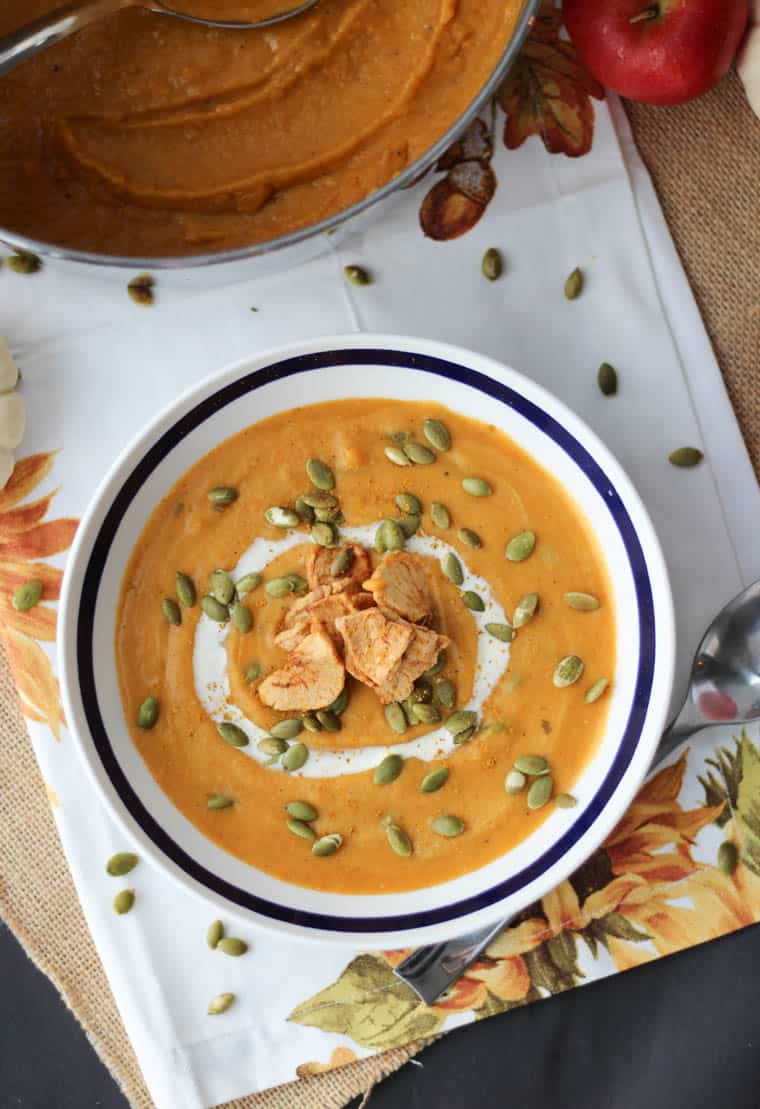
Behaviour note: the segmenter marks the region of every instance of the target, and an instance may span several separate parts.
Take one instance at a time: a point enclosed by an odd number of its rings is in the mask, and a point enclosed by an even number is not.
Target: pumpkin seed
[[[334,854],[340,847],[343,841],[342,836],[338,833],[332,833],[322,837],[313,844],[312,849],[312,854],[318,857],[325,857]]]
[[[483,612],[485,609],[485,605],[481,597],[473,591],[464,591],[461,596],[462,601],[469,610],[476,612]]]
[[[134,889],[125,889],[118,892],[113,899],[113,909],[119,915],[123,915],[131,911],[135,903],[136,895]]]
[[[239,496],[239,491],[233,487],[223,486],[218,486],[209,491],[207,494],[208,499],[215,508],[224,508],[235,502]]]
[[[521,627],[528,623],[535,613],[537,608],[539,599],[537,593],[527,593],[520,601],[515,609],[513,617],[513,627],[516,629]]]
[[[384,713],[386,721],[391,729],[397,734],[403,734],[407,729],[406,719],[402,708],[399,703],[395,702],[384,706]]]
[[[265,591],[268,596],[272,598],[281,598],[290,594],[293,592],[293,584],[289,577],[280,577],[269,580],[265,585]]]
[[[288,743],[283,739],[273,736],[268,736],[261,739],[257,744],[257,749],[263,753],[276,758],[288,750]]]
[[[734,843],[730,841],[723,841],[719,847],[717,858],[718,866],[722,872],[728,876],[732,875],[737,867],[739,859],[738,851]]]
[[[302,494],[295,499],[294,508],[300,519],[303,523],[308,524],[312,523],[315,519],[315,512],[313,508],[306,499],[307,494]]]
[[[514,766],[516,770],[528,776],[534,777],[541,776],[549,772],[550,768],[548,761],[542,756],[534,755],[524,755],[515,760]]]
[[[465,827],[464,823],[460,818],[450,814],[441,814],[432,820],[432,827],[436,834],[449,838],[453,838],[458,836],[463,832]]]
[[[613,366],[607,362],[603,362],[600,366],[598,372],[597,377],[599,388],[603,395],[610,396],[617,394],[618,384],[618,377],[617,372]]]
[[[406,539],[411,538],[419,529],[421,521],[421,516],[409,514],[405,514],[393,519],[393,523],[400,527]]]
[[[573,655],[569,655],[560,660],[555,669],[553,677],[553,683],[555,687],[560,688],[566,687],[572,685],[579,679],[583,672],[584,668],[584,663],[580,657]]]
[[[411,461],[400,447],[393,445],[389,445],[384,448],[385,455],[393,464],[400,466],[408,466],[412,464]]]
[[[405,857],[411,856],[413,852],[412,843],[405,831],[397,825],[393,824],[389,824],[386,830],[386,834],[388,841],[394,852],[400,856]]]
[[[284,770],[291,772],[301,769],[306,762],[309,756],[309,750],[304,743],[299,742],[291,746],[282,757],[281,764]]]
[[[25,612],[35,607],[42,597],[43,589],[43,584],[38,580],[30,580],[18,586],[14,591],[12,598],[12,603],[15,610],[21,612]]]
[[[572,794],[566,793],[560,793],[555,798],[555,803],[559,809],[569,809],[574,808],[577,804],[577,799]]]
[[[526,530],[513,537],[509,542],[506,549],[506,558],[511,561],[516,562],[522,561],[528,557],[534,549],[535,545],[535,535],[532,531]]]
[[[315,510],[320,509],[334,509],[339,507],[339,500],[334,494],[320,488],[317,488],[302,494],[300,499],[308,506]]]
[[[447,656],[445,650],[442,650],[439,654],[435,663],[427,671],[423,672],[423,677],[428,678],[434,677],[444,669],[447,661]]]
[[[21,275],[30,275],[39,271],[42,267],[42,261],[37,255],[31,252],[18,249],[14,254],[8,256],[7,263],[8,267],[14,272]]]
[[[290,583],[292,591],[296,593],[302,593],[308,591],[308,583],[306,578],[299,574],[295,573],[290,573],[285,576],[287,581]]]
[[[226,955],[234,957],[239,957],[245,954],[248,950],[248,944],[241,939],[234,937],[222,937],[218,942],[217,949]]]
[[[323,729],[329,732],[337,732],[341,730],[342,725],[338,715],[328,709],[319,710],[315,713],[316,717]]]
[[[444,530],[449,528],[451,523],[450,513],[444,505],[439,502],[433,502],[430,507],[430,514],[434,525],[438,528]]]
[[[219,942],[224,936],[225,929],[223,923],[219,920],[214,920],[208,928],[206,934],[206,940],[207,944],[212,950],[216,948]]]
[[[427,440],[436,451],[442,452],[449,451],[451,444],[451,436],[446,426],[439,420],[432,418],[425,418],[423,425],[423,432]]]
[[[584,281],[582,272],[579,268],[575,268],[567,278],[564,287],[564,295],[569,300],[574,300],[579,296],[583,288]]]
[[[383,555],[386,551],[384,535],[384,522],[381,522],[375,533],[373,544],[375,549],[378,554]]]
[[[457,533],[459,540],[469,547],[475,549],[482,547],[482,541],[479,535],[474,531],[468,528],[460,528]]]
[[[554,783],[551,774],[545,774],[535,779],[529,788],[527,796],[527,804],[529,809],[534,810],[540,809],[548,802],[551,797]]]
[[[348,281],[357,286],[366,286],[372,283],[372,278],[368,271],[364,268],[360,266],[351,264],[344,267],[344,275]]]
[[[474,727],[477,723],[477,713],[470,710],[458,710],[448,717],[445,723],[447,729],[451,735],[455,736],[463,732],[470,727]]]
[[[605,678],[602,678],[592,685],[585,695],[584,699],[585,703],[592,704],[598,700],[606,690],[609,684],[609,679]]]
[[[422,505],[420,501],[414,494],[403,492],[395,496],[394,500],[399,510],[406,515],[420,516],[422,512]]]
[[[344,688],[335,700],[329,705],[328,705],[324,711],[340,716],[344,713],[348,703],[348,690],[345,685]]]
[[[443,678],[436,682],[435,687],[435,698],[441,706],[449,710],[453,709],[456,703],[456,689],[453,682],[447,678]]]
[[[435,453],[423,445],[413,440],[404,444],[403,450],[408,459],[413,463],[421,465],[427,465],[435,462]]]
[[[337,553],[330,564],[330,575],[333,577],[339,577],[345,575],[351,570],[355,557],[354,549],[350,547],[346,547]]]
[[[344,522],[345,518],[339,506],[331,508],[318,508],[314,510],[315,520],[318,522],[340,524]]]
[[[294,528],[298,526],[300,522],[300,518],[297,511],[279,506],[272,506],[267,508],[264,514],[266,520],[270,525],[281,529]]]
[[[464,576],[461,564],[458,558],[452,552],[448,552],[445,557],[443,563],[443,571],[452,583],[458,586],[462,584],[464,580]]]
[[[135,854],[130,852],[122,852],[113,855],[108,861],[106,868],[108,874],[115,877],[121,877],[131,872],[138,863],[140,858]]]
[[[300,819],[290,818],[286,822],[287,828],[294,834],[302,838],[310,840],[316,840],[316,834],[309,824]]]
[[[235,586],[229,574],[225,571],[221,569],[216,569],[209,575],[209,592],[219,603],[225,606],[229,605],[235,594]]]
[[[312,540],[317,544],[326,548],[334,547],[337,542],[337,537],[335,529],[332,524],[325,522],[317,522],[312,526],[311,533]]]
[[[249,745],[249,739],[245,732],[237,725],[231,722],[223,722],[217,725],[217,730],[222,739],[228,744],[234,747],[241,748]]]
[[[149,274],[143,273],[130,280],[127,286],[128,294],[133,301],[140,306],[152,306],[154,302],[154,278]]]
[[[286,804],[285,808],[288,815],[295,819],[306,822],[310,822],[316,820],[318,814],[316,809],[309,803],[297,800]]]
[[[404,760],[401,755],[393,753],[386,756],[375,769],[373,776],[373,781],[379,785],[386,785],[396,780],[402,772],[404,765]]]
[[[164,598],[161,603],[162,612],[168,624],[175,626],[181,625],[182,619],[180,608],[176,601],[170,598]]]
[[[244,681],[248,684],[255,682],[262,675],[262,668],[261,664],[257,662],[253,662],[244,670]]]
[[[480,477],[467,477],[462,480],[462,488],[469,494],[475,497],[483,497],[491,495],[493,491],[491,485],[484,479]]]
[[[501,275],[503,271],[503,264],[501,255],[498,249],[492,247],[487,250],[483,256],[481,264],[481,269],[484,277],[491,281],[497,280]]]
[[[272,725],[269,730],[271,735],[278,739],[289,740],[295,738],[302,730],[302,720],[295,718],[287,718],[279,721]]]
[[[449,776],[449,769],[446,767],[439,767],[425,775],[419,785],[419,790],[424,793],[430,793],[435,792],[442,788],[448,780]]]
[[[505,791],[510,795],[517,795],[524,789],[527,779],[524,773],[516,769],[512,769],[507,774],[505,778],[504,785]]]
[[[312,713],[308,713],[303,716],[302,721],[304,728],[310,732],[314,733],[322,731],[322,727],[316,716]]]
[[[681,447],[671,452],[668,457],[671,464],[680,468],[690,468],[696,466],[703,460],[704,456],[703,452],[697,448],[689,447]]]
[[[335,480],[334,475],[329,466],[320,460],[315,458],[309,458],[306,464],[306,471],[309,478],[313,484],[318,490],[325,491],[329,491],[333,489],[335,485]]]
[[[226,606],[210,595],[203,595],[200,600],[200,606],[203,612],[212,620],[219,623],[226,623],[229,619],[229,612]]]
[[[410,704],[423,703],[430,703],[433,699],[433,687],[430,681],[423,677],[421,677],[415,681],[414,687],[409,697]]]
[[[236,999],[235,994],[227,992],[217,995],[209,1002],[207,1010],[208,1015],[219,1015],[225,1012],[229,1009]]]
[[[514,639],[515,635],[514,629],[508,624],[502,623],[486,623],[485,628],[489,635],[503,642],[508,643]]]
[[[159,704],[158,699],[152,695],[146,698],[139,707],[136,720],[137,726],[143,730],[149,730],[153,728],[158,718],[159,708]]]
[[[393,520],[387,518],[380,526],[382,530],[382,541],[387,551],[395,551],[402,550],[405,544],[405,535],[401,527]]]
[[[423,702],[415,702],[412,706],[412,713],[416,720],[421,723],[435,723],[441,720],[440,712],[437,707],[431,704]]]
[[[209,810],[222,810],[231,807],[234,803],[232,798],[223,795],[215,794],[209,796],[207,799],[207,806]]]
[[[241,601],[237,601],[231,606],[230,614],[232,623],[241,634],[247,634],[252,629],[253,623],[253,618],[249,609]]]
[[[589,612],[599,609],[600,603],[596,597],[590,594],[579,592],[569,592],[564,594],[564,600],[568,606],[578,611]]]
[[[255,591],[261,583],[262,577],[261,573],[257,572],[252,572],[243,576],[235,584],[235,588],[239,596]]]
[[[175,592],[181,604],[185,607],[194,607],[197,597],[195,585],[192,580],[188,575],[178,571],[175,576]]]
[[[453,742],[455,746],[459,746],[469,741],[476,732],[476,726],[472,726],[453,736]]]

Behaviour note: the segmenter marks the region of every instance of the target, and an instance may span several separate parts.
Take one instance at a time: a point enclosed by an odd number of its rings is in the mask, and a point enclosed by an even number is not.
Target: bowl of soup
[[[427,171],[489,100],[520,48],[539,0],[421,0],[411,5],[391,0],[321,0],[313,10],[293,20],[255,32],[208,29],[133,7],[98,21],[0,77],[0,237],[21,248],[87,262],[137,267],[184,267],[258,257],[264,268],[291,264],[326,246],[324,234],[376,207]],[[60,0],[5,0],[0,13],[0,36],[58,6]],[[226,17],[240,6],[206,0],[188,0],[182,10]]]
[[[367,335],[321,339],[261,355],[222,371],[175,402],[115,461],[80,526],[68,566],[61,605],[60,670],[66,714],[91,780],[142,855],[223,912],[297,937],[390,947],[439,939],[514,914],[564,879],[594,851],[622,816],[651,762],[668,710],[674,661],[674,622],[667,574],[652,524],[630,482],[605,447],[563,404],[519,374],[473,352],[423,340]]]

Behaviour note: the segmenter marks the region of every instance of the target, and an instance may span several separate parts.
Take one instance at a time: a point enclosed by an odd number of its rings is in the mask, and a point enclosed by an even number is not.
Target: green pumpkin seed
[[[289,818],[286,822],[287,828],[294,834],[302,838],[314,841],[318,837],[310,825],[302,820],[294,818]]]
[[[486,623],[485,629],[489,635],[503,642],[508,643],[514,639],[515,635],[514,629],[508,624],[500,623]]]
[[[575,683],[582,675],[584,668],[584,663],[580,657],[573,655],[569,655],[560,660],[555,669],[553,677],[553,683],[555,687],[560,688],[566,687]]]
[[[332,524],[325,522],[317,522],[312,526],[311,533],[312,540],[317,544],[326,548],[334,547],[337,543],[337,536],[335,528]]]
[[[232,798],[223,795],[215,794],[209,796],[207,799],[207,808],[210,810],[222,810],[233,806],[234,802]]]
[[[340,508],[336,507],[334,508],[318,508],[314,510],[315,518],[316,522],[340,524],[344,522],[345,518]]]
[[[505,791],[510,795],[518,795],[525,787],[527,779],[525,774],[516,769],[511,769],[505,777],[504,785]]]
[[[509,542],[506,549],[506,558],[511,561],[515,562],[519,562],[525,559],[533,552],[536,540],[535,535],[532,531],[526,530],[513,537]]]
[[[431,704],[423,702],[416,702],[412,704],[412,713],[416,721],[423,723],[435,723],[441,720],[440,712],[437,707]]]
[[[225,931],[223,923],[219,920],[214,920],[208,928],[206,934],[206,940],[207,944],[212,950],[216,948],[219,942],[224,936]]]
[[[280,577],[269,580],[265,585],[265,591],[268,596],[272,598],[281,598],[290,594],[293,592],[293,584],[289,577]]]
[[[402,857],[407,857],[411,856],[413,852],[412,843],[405,831],[397,825],[393,824],[389,824],[386,829],[386,835],[389,843],[395,853]]]
[[[386,551],[384,534],[384,521],[378,527],[375,533],[373,544],[375,549],[378,554],[383,555]]]
[[[8,268],[17,274],[22,275],[31,275],[37,273],[42,267],[42,261],[36,254],[19,249],[13,254],[8,257],[7,262]],[[134,279],[128,286],[128,290],[132,296],[133,282],[140,279]]]
[[[283,756],[281,762],[283,769],[289,772],[294,772],[302,768],[308,759],[309,755],[309,750],[304,743],[299,742],[292,745]]]
[[[421,516],[406,514],[395,518],[391,521],[398,526],[402,531],[406,539],[411,538],[419,529],[421,521]]]
[[[425,418],[423,425],[423,432],[427,440],[436,451],[442,452],[449,451],[451,444],[451,436],[446,426],[439,420],[432,418]]]
[[[493,491],[491,485],[484,479],[480,477],[467,477],[462,480],[462,488],[469,494],[475,497],[483,497],[491,495]]]
[[[513,619],[513,625],[516,629],[522,627],[530,621],[537,609],[539,599],[537,593],[527,593],[520,601],[515,609]]]
[[[603,362],[600,366],[598,371],[597,378],[599,388],[603,395],[608,396],[612,396],[616,394],[618,389],[618,377],[617,372],[613,366],[607,362]]]
[[[339,508],[339,500],[334,494],[325,490],[318,488],[302,494],[301,498],[305,504],[315,510],[327,510]]]
[[[415,681],[413,689],[408,699],[410,704],[425,703],[430,703],[433,699],[433,687],[430,681],[423,677],[421,677]]]
[[[597,701],[603,694],[609,685],[609,679],[605,678],[602,678],[592,685],[585,695],[584,700],[586,704],[591,704]]]
[[[431,464],[435,462],[435,454],[427,447],[415,441],[411,441],[404,444],[403,451],[409,460],[414,464],[425,465]]]
[[[594,596],[590,594],[579,592],[569,592],[564,594],[564,599],[567,605],[577,611],[588,612],[597,610],[600,606],[599,600]]]
[[[306,713],[302,719],[303,727],[310,732],[315,733],[322,731],[322,727],[316,716],[312,713]]]
[[[427,793],[435,792],[442,788],[448,780],[449,776],[449,769],[446,767],[439,767],[425,775],[420,783],[419,788],[420,792]]]
[[[477,723],[477,713],[470,710],[458,710],[448,717],[445,723],[447,729],[451,735],[455,736],[476,725]]]
[[[115,877],[120,877],[124,876],[132,871],[139,861],[139,857],[135,854],[130,852],[122,852],[113,855],[108,861],[106,868],[108,874]]]
[[[240,634],[247,634],[253,628],[253,618],[249,609],[241,601],[236,601],[232,606],[230,610],[231,621]]]
[[[315,511],[306,500],[306,495],[299,495],[294,502],[294,508],[301,521],[306,524],[311,524],[315,519]]]
[[[21,612],[25,612],[30,610],[37,605],[42,596],[43,590],[43,584],[38,580],[30,580],[18,586],[14,591],[12,598],[12,603],[15,610]]]
[[[323,729],[329,732],[337,732],[341,730],[342,725],[338,715],[328,709],[319,710],[315,713],[316,717]]]
[[[464,576],[461,564],[458,558],[452,552],[448,552],[443,561],[443,570],[445,574],[453,584],[458,586],[462,584],[464,580]]]
[[[671,464],[680,468],[691,468],[696,466],[703,460],[704,456],[703,452],[697,448],[689,447],[681,447],[671,452],[668,457]]]
[[[717,858],[718,866],[722,872],[728,876],[732,875],[735,871],[737,867],[739,859],[738,851],[734,843],[730,841],[723,841],[719,847]]]
[[[481,264],[481,270],[484,277],[490,281],[495,281],[500,277],[503,271],[503,263],[501,255],[498,249],[492,247],[487,250],[483,256]]]
[[[485,609],[485,605],[481,597],[473,591],[464,591],[461,596],[462,601],[469,610],[476,612],[483,612]]]
[[[251,684],[259,679],[263,671],[260,663],[256,662],[250,664],[245,670],[243,675],[245,683]]]
[[[249,743],[249,739],[245,732],[237,725],[231,722],[223,722],[217,725],[217,730],[219,735],[225,742],[231,746],[239,748],[246,747]]]
[[[300,522],[300,518],[297,511],[279,506],[272,506],[267,508],[264,514],[266,520],[271,526],[282,529],[294,528],[298,526]]]
[[[271,735],[278,739],[289,740],[295,738],[302,730],[302,720],[295,718],[286,718],[275,723],[269,730]]]
[[[173,626],[177,626],[181,625],[182,619],[181,612],[178,604],[172,598],[164,598],[161,603],[162,612],[167,623]]]
[[[390,461],[396,465],[401,466],[411,466],[411,461],[400,447],[393,445],[389,445],[384,448],[385,457]]]
[[[380,785],[386,785],[396,780],[402,772],[404,765],[404,760],[402,756],[394,753],[386,756],[374,770],[373,779],[374,783]]]
[[[450,513],[444,505],[439,502],[432,502],[430,509],[430,515],[434,525],[438,528],[444,530],[449,528],[451,523]]]
[[[453,742],[455,746],[459,746],[467,742],[472,738],[476,731],[476,726],[472,726],[453,736]]]
[[[186,574],[178,571],[175,576],[175,592],[181,604],[185,607],[192,607],[196,604],[197,595],[195,586],[191,578]]]
[[[448,710],[452,710],[456,703],[456,689],[454,683],[446,677],[436,682],[434,691],[436,699],[441,706]]]
[[[564,295],[569,300],[573,300],[577,298],[582,291],[584,282],[582,271],[576,267],[567,278],[564,287]]]
[[[325,491],[331,491],[335,485],[335,480],[334,475],[329,466],[320,460],[315,458],[310,458],[306,464],[306,471],[309,478],[313,484],[318,490]]]
[[[239,495],[239,491],[233,487],[223,486],[219,486],[210,490],[207,494],[208,499],[215,508],[222,509],[227,507],[238,499]]]
[[[283,739],[273,736],[267,736],[258,741],[257,748],[261,752],[270,756],[278,757],[288,750],[288,743]]]
[[[559,809],[569,809],[574,808],[577,804],[577,799],[572,794],[566,793],[560,793],[555,798],[555,803]]]
[[[241,939],[234,937],[222,937],[218,942],[217,949],[226,955],[233,957],[239,957],[245,954],[248,950],[248,944]]]
[[[219,1015],[225,1012],[229,1009],[236,999],[235,994],[227,992],[217,995],[209,1002],[207,1010],[207,1015]]]
[[[399,510],[406,515],[415,516],[420,516],[422,512],[422,506],[420,500],[413,494],[404,492],[396,495],[394,499]]]
[[[401,527],[393,520],[387,519],[380,525],[382,532],[382,541],[387,551],[398,551],[403,549],[406,537]]]
[[[134,889],[125,889],[118,892],[113,899],[113,909],[119,915],[123,915],[131,911],[135,903],[136,895]]]
[[[240,578],[235,584],[236,590],[239,596],[244,595],[257,589],[261,583],[262,577],[261,573],[257,572],[252,572]]]
[[[453,838],[459,836],[464,830],[465,826],[463,821],[459,818],[450,814],[441,814],[432,820],[432,827],[436,834],[449,838]]]
[[[395,702],[384,706],[384,713],[386,721],[391,729],[397,734],[403,734],[407,729],[406,719],[402,708],[399,703]]]
[[[474,549],[482,547],[482,541],[479,535],[474,531],[468,528],[460,528],[457,533],[459,540],[467,546]]]
[[[295,593],[305,593],[308,589],[308,580],[301,575],[296,573],[290,573],[285,576],[291,587],[291,591]]]
[[[550,800],[552,793],[554,784],[551,774],[546,774],[535,779],[530,786],[527,795],[527,804],[529,809],[533,810],[537,810],[541,808]]]
[[[318,857],[326,857],[334,854],[340,847],[343,841],[342,836],[338,833],[332,833],[322,837],[313,844],[312,849],[312,854]]]
[[[443,670],[447,661],[447,656],[445,650],[440,652],[434,665],[424,672],[422,676],[426,678],[430,678],[435,676]]]
[[[372,278],[368,271],[364,268],[360,266],[351,264],[344,267],[344,274],[347,280],[354,285],[363,287],[372,283]]]
[[[326,706],[325,711],[340,716],[344,713],[348,703],[348,689],[344,685],[344,688],[335,700],[330,705]]]
[[[548,761],[542,756],[532,755],[524,755],[515,760],[514,766],[516,770],[530,777],[535,777],[543,775],[549,772],[550,768]]]
[[[347,547],[338,552],[331,562],[330,569],[330,575],[333,577],[339,577],[349,573],[353,564],[355,558],[355,554],[353,548]]]
[[[229,619],[229,612],[226,606],[210,595],[203,595],[200,600],[200,606],[203,612],[212,620],[218,623],[226,623]]]
[[[225,571],[221,569],[216,569],[209,575],[209,592],[219,603],[226,606],[230,604],[235,594],[235,586],[229,574]]]
[[[310,804],[306,802],[297,800],[287,803],[285,806],[286,811],[290,817],[307,823],[316,820],[318,814],[316,809]]]
[[[157,698],[151,695],[144,700],[139,707],[136,720],[138,727],[143,730],[149,730],[153,728],[157,721],[159,712],[159,703]]]

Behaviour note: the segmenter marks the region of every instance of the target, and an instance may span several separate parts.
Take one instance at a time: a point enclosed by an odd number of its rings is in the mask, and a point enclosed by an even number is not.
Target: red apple
[[[740,44],[748,17],[748,0],[580,0],[563,0],[564,21],[580,59],[601,83],[632,100],[655,104],[681,104],[701,94],[716,84],[727,72]]]

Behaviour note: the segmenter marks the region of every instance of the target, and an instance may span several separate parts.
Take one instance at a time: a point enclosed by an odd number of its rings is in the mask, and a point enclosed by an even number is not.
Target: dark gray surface
[[[760,1104],[760,1063],[756,969],[760,963],[760,928],[755,926],[735,935],[654,964],[463,1029],[427,1049],[420,1057],[421,1066],[409,1064],[374,1090],[368,1109],[657,1109],[757,1109]],[[126,1102],[51,985],[38,973],[9,932],[0,930],[0,1109],[126,1109]]]

